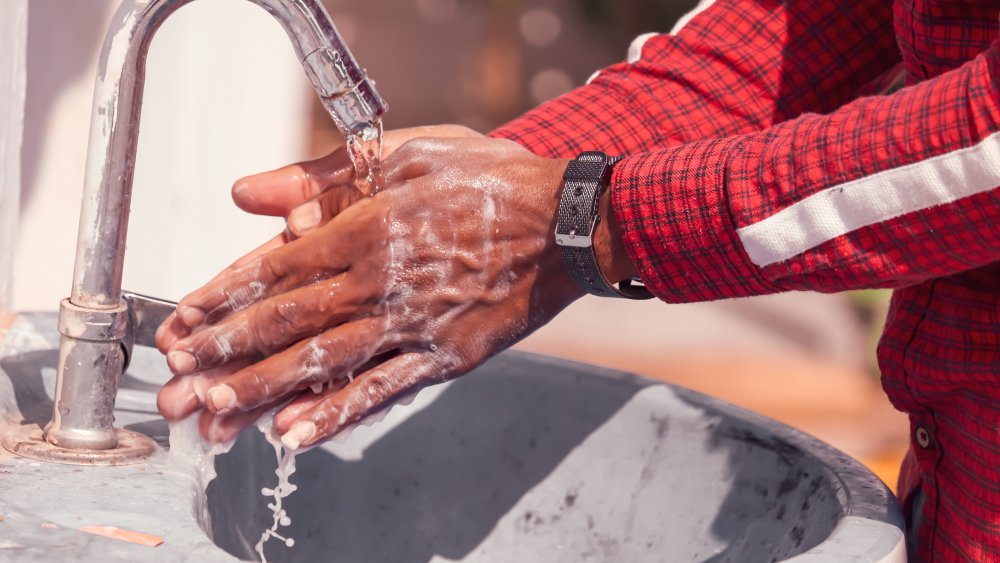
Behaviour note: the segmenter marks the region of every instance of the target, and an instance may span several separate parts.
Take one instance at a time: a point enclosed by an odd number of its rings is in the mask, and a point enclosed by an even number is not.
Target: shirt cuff
[[[673,303],[714,300],[776,292],[749,259],[740,243],[727,199],[726,176],[728,158],[739,146],[739,137],[688,144],[651,153],[626,157],[615,166],[611,185],[613,207],[626,248],[644,283],[651,292],[662,300]]]

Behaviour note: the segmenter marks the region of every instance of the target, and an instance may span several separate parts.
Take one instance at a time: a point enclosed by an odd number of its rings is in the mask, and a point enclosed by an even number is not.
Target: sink
[[[332,442],[298,456],[293,482],[300,488],[284,502],[292,523],[280,532],[295,539],[292,549],[275,540],[265,545],[269,560],[421,563],[432,561],[510,562],[643,561],[905,561],[902,518],[892,493],[859,463],[815,439],[769,419],[694,392],[638,376],[526,353],[506,352],[462,379],[422,391],[409,406],[392,408],[380,423],[356,428],[347,440]],[[203,494],[184,464],[163,452],[142,465],[103,468],[45,464],[0,453],[0,561],[98,560],[105,561],[227,561],[256,558],[253,547],[272,518],[260,488],[275,486],[275,453],[261,433],[250,429],[239,438],[230,453],[216,458],[217,477]],[[0,345],[0,411],[7,426],[44,423],[49,418],[58,342],[54,314],[21,314]],[[165,446],[168,429],[153,407],[156,389],[169,375],[156,352],[137,349],[128,372],[123,377],[116,408],[118,425],[148,434]],[[77,532],[83,525],[110,525],[163,536],[163,546],[148,548]],[[195,515],[205,506],[212,522],[209,536]]]

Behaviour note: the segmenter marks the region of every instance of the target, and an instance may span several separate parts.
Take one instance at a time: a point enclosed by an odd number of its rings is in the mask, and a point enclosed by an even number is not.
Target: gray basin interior
[[[522,353],[505,353],[458,381],[422,391],[411,405],[391,410],[384,421],[358,429],[345,441],[300,454],[292,481],[300,487],[285,503],[293,524],[281,531],[296,539],[292,549],[273,541],[266,545],[269,560],[419,563],[430,561],[524,562],[593,561],[902,561],[902,522],[894,499],[884,485],[860,464],[812,438],[770,420],[693,392],[628,374]],[[274,450],[255,429],[243,433],[231,452],[215,460],[219,475],[204,495],[183,465],[164,452],[143,465],[113,468],[83,468],[34,462],[0,452],[0,560],[32,561],[93,560],[221,561],[256,558],[252,548],[272,517],[259,490],[276,483]],[[0,348],[0,408],[7,425],[44,423],[49,417],[57,356],[54,314],[22,315]],[[117,419],[166,445],[167,427],[153,407],[156,389],[167,376],[161,357],[150,351],[139,351],[122,382]],[[77,532],[87,524],[111,525],[164,536],[164,545],[151,549]],[[202,529],[195,513],[202,502],[211,516],[212,541]]]

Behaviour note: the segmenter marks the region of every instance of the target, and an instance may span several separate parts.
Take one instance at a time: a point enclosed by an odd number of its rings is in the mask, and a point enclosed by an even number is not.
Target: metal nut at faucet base
[[[43,438],[41,429],[34,425],[22,425],[19,429],[4,436],[3,447],[13,454],[35,460],[76,465],[103,466],[117,466],[138,463],[146,459],[156,451],[155,442],[149,437],[139,433],[122,429],[116,429],[117,439],[117,446],[111,449],[103,450],[63,448],[49,443]]]
[[[60,334],[72,338],[91,341],[119,341],[125,337],[128,326],[128,308],[124,303],[114,309],[102,310],[75,306],[69,299],[64,299],[60,305],[58,328]]]

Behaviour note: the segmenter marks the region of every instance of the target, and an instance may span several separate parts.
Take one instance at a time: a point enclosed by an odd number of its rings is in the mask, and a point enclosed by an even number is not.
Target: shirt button
[[[925,449],[930,448],[932,441],[930,433],[924,426],[917,426],[914,434],[916,443],[920,448]]]

